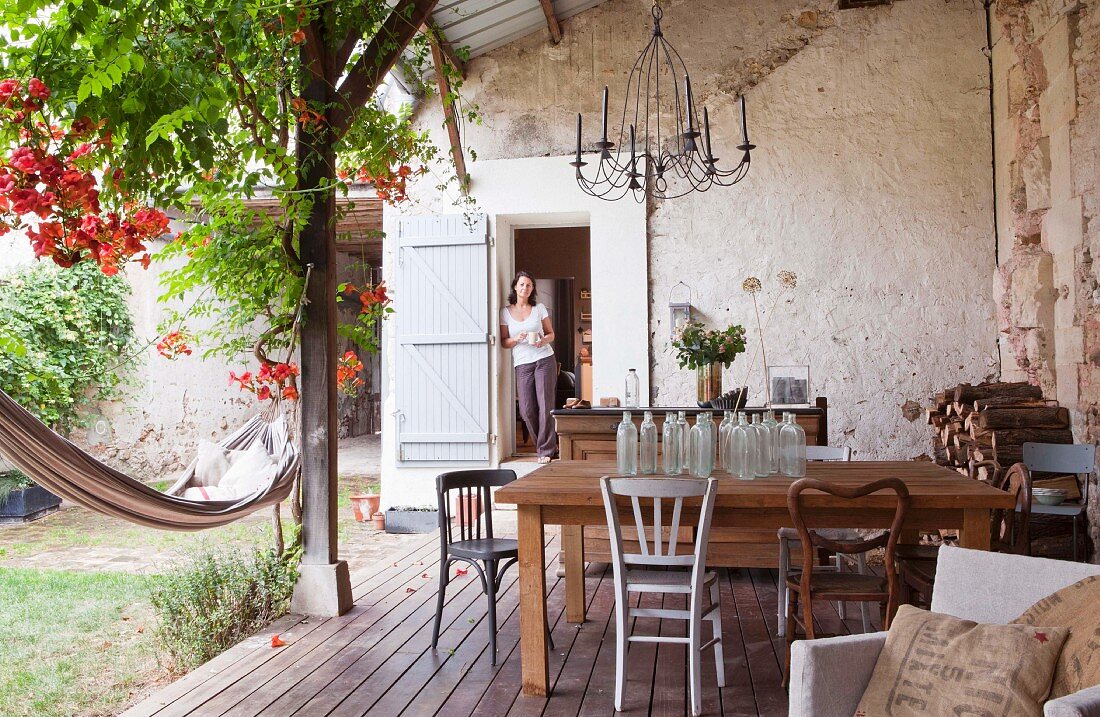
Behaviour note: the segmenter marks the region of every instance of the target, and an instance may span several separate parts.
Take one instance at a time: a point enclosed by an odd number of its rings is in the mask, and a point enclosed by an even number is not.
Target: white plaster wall
[[[488,215],[494,243],[490,250],[491,314],[494,334],[499,331],[497,319],[513,275],[513,229],[532,226],[590,226],[592,266],[605,268],[592,273],[594,396],[622,395],[627,369],[638,368],[643,396],[648,395],[647,282],[646,208],[633,202],[605,202],[584,195],[577,186],[567,157],[537,158],[478,162],[470,187],[478,211]],[[434,465],[409,467],[398,465],[394,411],[397,405],[394,393],[396,344],[391,321],[384,324],[382,493],[385,506],[434,504],[434,478],[440,472],[461,466]],[[492,432],[498,435],[492,463],[497,464],[511,445],[513,375],[510,352],[500,349],[499,335],[492,356]],[[401,285],[397,282],[396,231],[397,212],[387,212],[383,263],[396,310],[401,311]],[[402,210],[409,214],[457,212],[446,196],[429,197],[425,187],[420,187],[421,201]]]
[[[985,55],[985,20],[980,0],[908,0],[873,9],[837,11],[833,3],[686,0],[666,5],[664,28],[690,68],[698,103],[709,106],[717,155],[732,158],[738,141],[735,96],[747,85],[751,135],[758,148],[749,178],[738,186],[657,204],[648,219],[652,400],[660,406],[693,401],[693,377],[678,369],[667,347],[667,302],[670,288],[681,279],[694,288],[698,316],[711,323],[754,323],[751,303],[739,288],[744,276],[758,275],[771,290],[778,269],[797,271],[800,286],[779,309],[768,336],[770,362],[811,364],[812,391],[831,400],[830,441],[849,445],[864,458],[906,458],[927,452],[926,428],[901,417],[900,406],[911,399],[923,404],[942,386],[997,374],[998,364],[992,283],[994,256],[988,65]],[[466,127],[465,144],[487,158],[568,154],[573,148],[576,111],[584,111],[587,128],[597,121],[600,86],[611,85],[613,104],[649,31],[648,1],[612,0],[565,23],[565,40],[555,47],[534,35],[471,61],[463,95],[481,108],[485,123]],[[441,113],[426,102],[419,121],[443,142]],[[616,263],[599,263],[593,255],[593,276],[624,270]],[[726,374],[729,385],[744,372],[743,358]],[[760,397],[764,382],[758,368],[751,388]],[[478,203],[496,201],[487,191],[474,191]],[[487,162],[469,165],[476,183]]]

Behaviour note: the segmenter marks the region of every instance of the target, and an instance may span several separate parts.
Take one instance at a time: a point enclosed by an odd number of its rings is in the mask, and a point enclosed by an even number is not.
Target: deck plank
[[[565,621],[565,582],[556,576],[558,535],[548,530],[545,550],[548,619],[557,648],[550,655],[551,698],[532,698],[520,695],[519,597],[517,572],[509,570],[498,598],[498,666],[489,665],[485,596],[472,569],[466,578],[453,579],[448,590],[439,650],[429,648],[438,576],[438,545],[433,535],[366,571],[356,572],[354,610],[338,618],[303,618],[292,614],[132,708],[127,714],[142,717],[195,714],[204,716],[375,715],[411,717],[560,717],[585,716],[614,717],[615,630],[613,573],[607,566],[586,572],[587,621],[579,626]],[[768,569],[719,571],[727,686],[719,691],[711,651],[703,652],[703,714],[743,716],[786,714],[787,698],[781,683],[786,641],[776,636],[776,572]],[[685,645],[632,643],[629,656],[625,716],[659,717],[689,713],[690,699]],[[829,602],[815,604],[815,624],[830,632],[847,633],[861,629],[857,610],[845,621]],[[634,634],[685,635],[684,621],[635,618]],[[639,598],[646,607],[684,608],[686,597],[650,595]],[[276,651],[267,646],[273,633],[281,632],[290,644]]]

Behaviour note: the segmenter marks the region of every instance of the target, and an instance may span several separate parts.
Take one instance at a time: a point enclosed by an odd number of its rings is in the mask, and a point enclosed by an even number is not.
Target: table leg
[[[549,681],[545,586],[544,545],[544,529],[540,505],[518,505],[518,559],[520,602],[520,638],[522,687],[523,695],[549,697]]]
[[[961,534],[959,538],[959,543],[961,547],[986,551],[990,550],[991,540],[990,510],[981,508],[964,509],[963,524]]]
[[[586,618],[586,605],[584,563],[583,526],[579,525],[564,525],[561,531],[561,540],[565,571],[566,611],[567,621],[571,623],[583,623]]]

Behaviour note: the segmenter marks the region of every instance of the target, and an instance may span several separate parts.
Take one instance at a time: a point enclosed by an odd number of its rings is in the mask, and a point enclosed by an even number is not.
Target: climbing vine
[[[106,276],[94,263],[83,262],[65,271],[46,263],[36,264],[0,277],[0,337],[4,337],[2,345],[14,350],[0,350],[0,384],[9,395],[48,425],[61,430],[69,429],[78,422],[78,411],[84,406],[115,396],[120,379],[117,371],[133,340],[133,323],[126,304],[131,288],[121,276]]]

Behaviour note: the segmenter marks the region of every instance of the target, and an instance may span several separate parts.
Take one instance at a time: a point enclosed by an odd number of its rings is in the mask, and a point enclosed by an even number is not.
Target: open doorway
[[[535,279],[539,299],[547,308],[557,336],[553,345],[560,368],[554,407],[561,408],[569,397],[578,397],[592,401],[592,308],[590,230],[588,226],[569,227],[519,228],[514,229],[514,269],[528,271]],[[517,456],[535,456],[535,443],[520,415],[513,386],[512,405],[515,425],[512,455]]]

